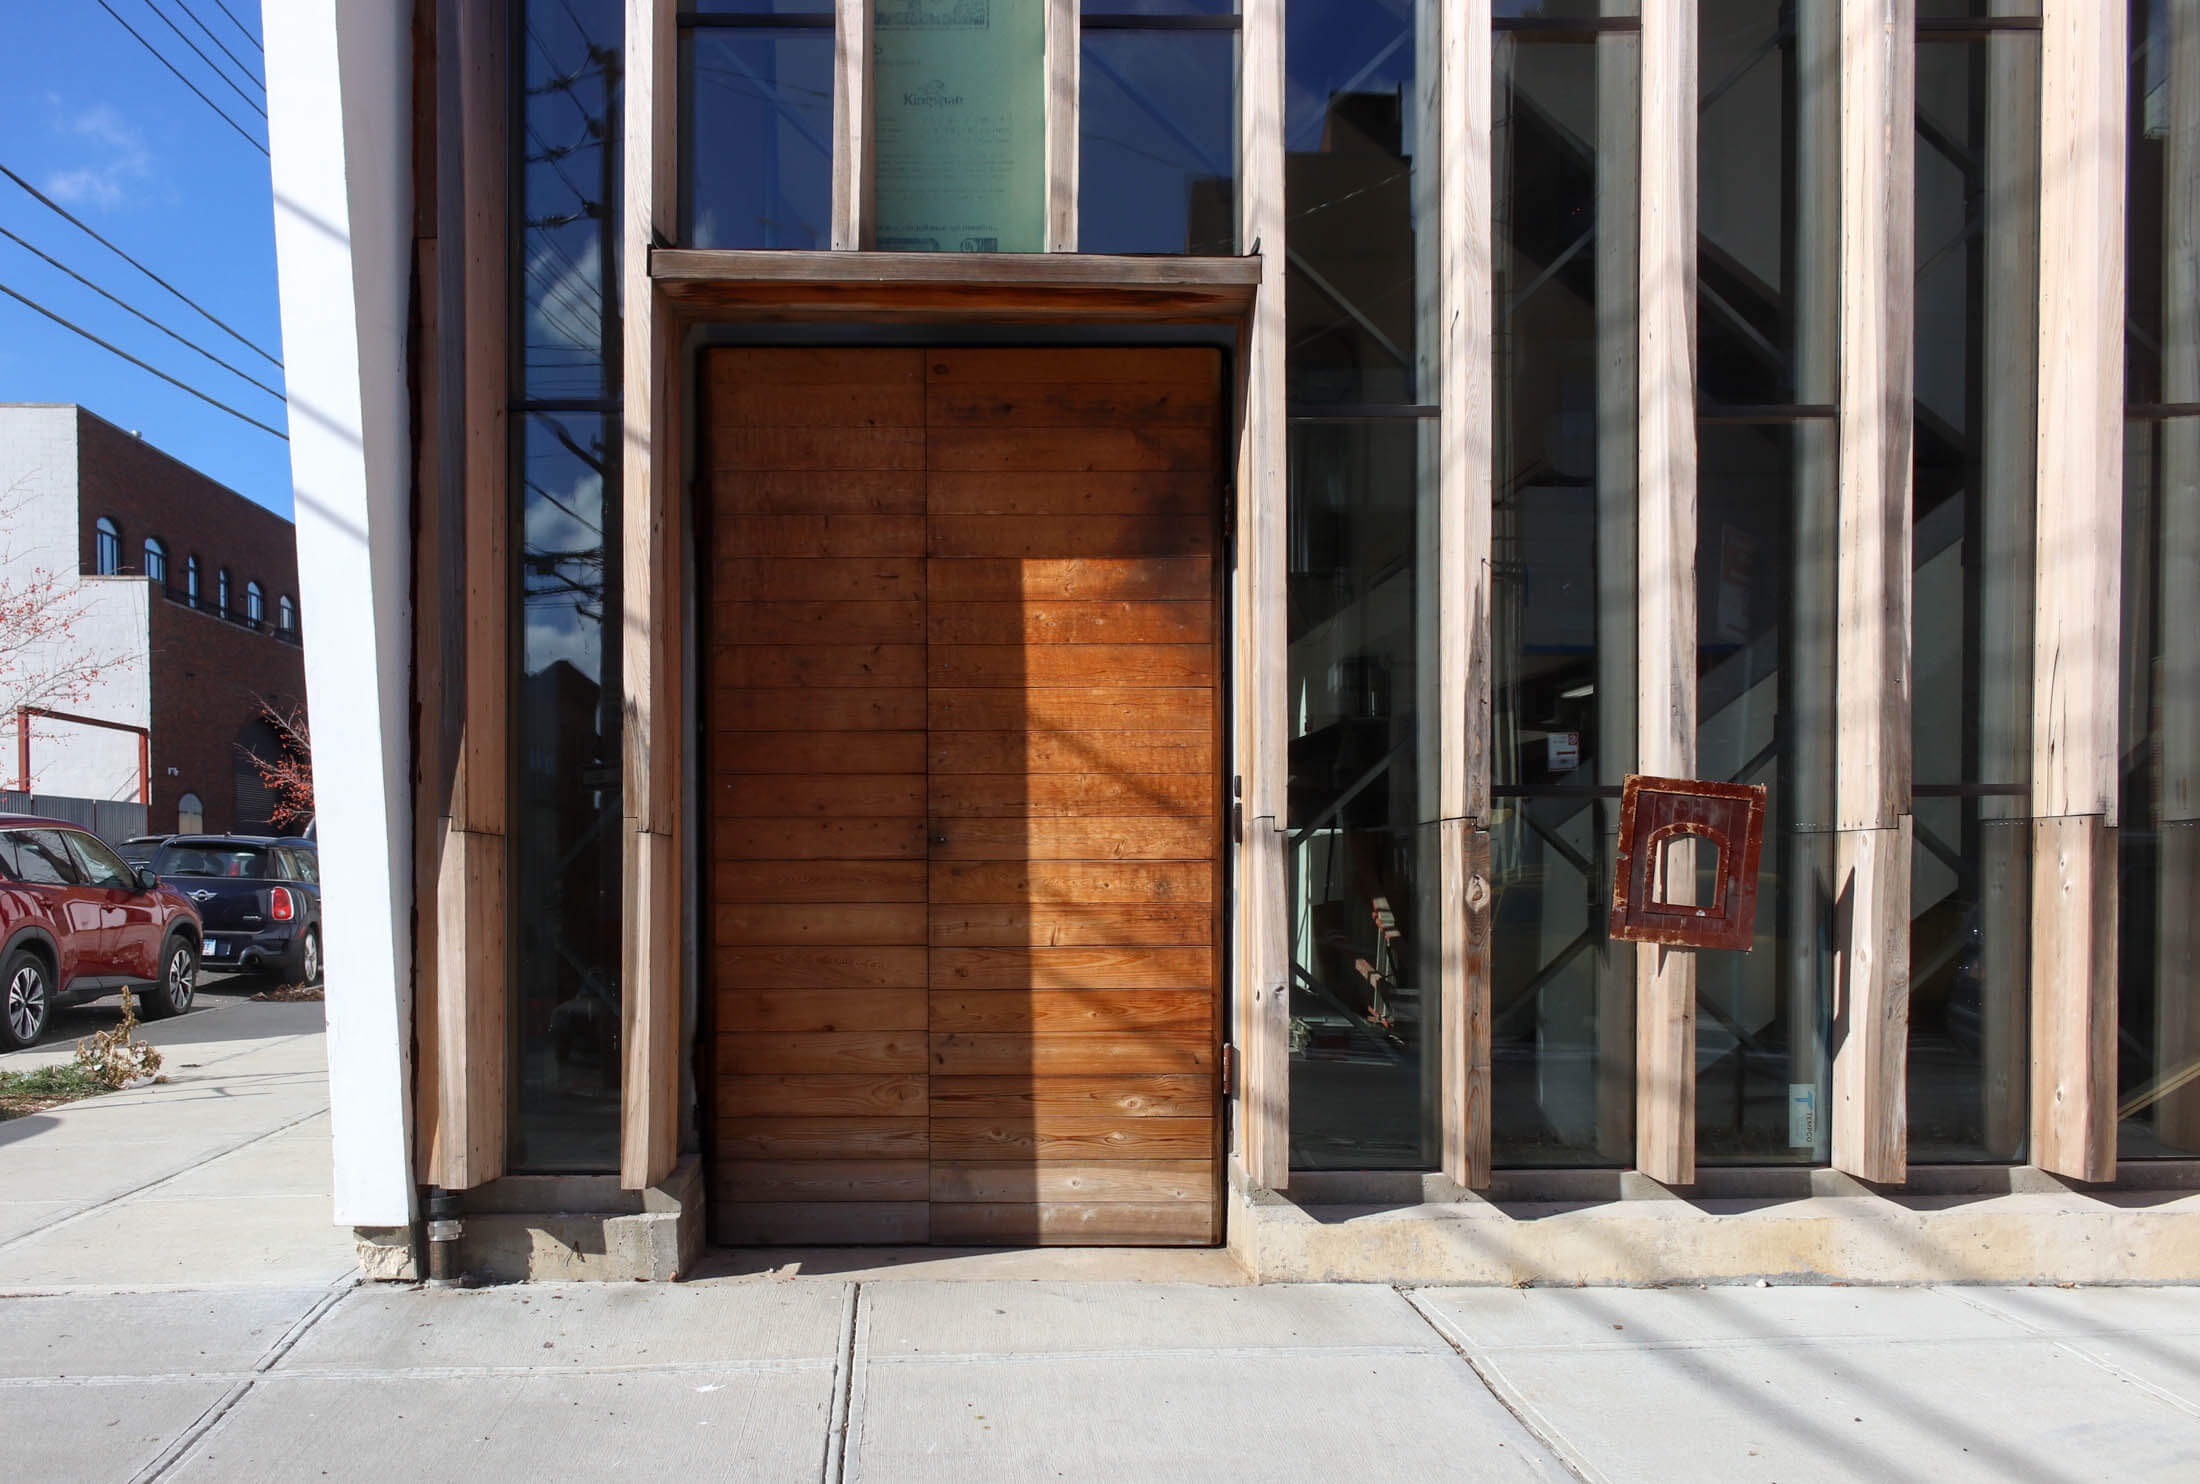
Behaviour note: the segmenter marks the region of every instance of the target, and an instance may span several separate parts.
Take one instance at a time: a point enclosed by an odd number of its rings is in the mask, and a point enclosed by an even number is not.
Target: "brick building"
[[[137,734],[44,718],[32,719],[29,787],[41,794],[146,801],[150,830],[267,828],[271,804],[243,749],[269,755],[277,741],[261,714],[262,699],[285,707],[304,695],[295,540],[291,523],[97,415],[72,404],[0,405],[0,490],[6,501],[0,571],[20,582],[38,568],[55,575],[79,612],[62,652],[31,661],[31,674],[92,658],[101,670],[85,698],[52,708],[147,733],[143,770]],[[0,727],[7,786],[21,789],[16,698],[11,693]]]

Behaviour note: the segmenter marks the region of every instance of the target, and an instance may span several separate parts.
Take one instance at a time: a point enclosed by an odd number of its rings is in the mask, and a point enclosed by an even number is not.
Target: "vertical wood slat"
[[[1695,262],[1697,186],[1697,4],[1692,0],[1647,6],[1642,20],[1639,375],[1638,684],[1639,768],[1650,775],[1693,777],[1696,764],[1696,609]],[[1690,953],[1638,944],[1636,1163],[1642,1172],[1667,1184],[1694,1181],[1695,1079],[1695,962]]]
[[[1833,1166],[1861,1178],[1889,1183],[1905,1178],[1909,907],[1908,811],[1911,787],[1911,512],[1914,310],[1915,0],[1857,0],[1844,7],[1840,58],[1842,151],[1839,443],[1838,619],[1835,642],[1837,898],[1846,908],[1836,913],[1837,999],[1831,1130]]]
[[[1246,252],[1257,252],[1263,268],[1243,345],[1233,574],[1236,772],[1244,827],[1236,864],[1234,1033],[1242,1064],[1236,1088],[1238,1155],[1244,1175],[1259,1188],[1284,1189],[1289,1168],[1289,953],[1283,897],[1287,771],[1285,658],[1287,654],[1285,516],[1286,483],[1285,372],[1284,30],[1282,0],[1245,0],[1241,8],[1239,144],[1240,176],[1239,240]]]
[[[2033,1162],[2078,1180],[2113,1179],[2115,1164],[2115,876],[2123,367],[2126,18],[2123,5],[2048,0],[2042,34],[2041,266],[2037,540],[2033,677]]]
[[[455,0],[417,8],[414,19],[415,318],[410,346],[414,377],[414,664],[415,750],[413,900],[418,941],[414,987],[413,1161],[416,1181],[435,1184],[442,1158],[437,872],[447,826],[461,704],[455,690],[463,675],[462,587],[456,575],[463,548],[455,422],[444,414],[444,388],[463,383],[462,338],[448,333],[460,301],[440,268],[446,231],[453,247],[463,242],[459,132],[438,122],[457,118]]]
[[[1438,376],[1439,428],[1436,637],[1438,702],[1437,757],[1422,764],[1437,769],[1440,1037],[1443,1049],[1440,1093],[1441,1169],[1460,1185],[1482,1189],[1491,1180],[1489,910],[1488,859],[1491,786],[1490,737],[1492,624],[1491,584],[1493,415],[1492,380],[1491,16],[1488,0],[1463,0],[1444,9],[1438,30],[1437,101],[1442,147],[1438,150],[1439,288]]]
[[[873,135],[870,122],[873,57],[871,29],[872,0],[835,0],[834,77],[830,244],[834,251],[860,250],[869,247],[873,225],[874,176],[870,159]]]
[[[457,611],[448,617],[460,633],[461,662],[444,687],[460,714],[434,880],[437,1084],[439,1105],[434,1183],[458,1190],[501,1176],[505,1157],[505,834],[508,749],[509,505],[507,206],[508,12],[500,0],[457,0],[453,15],[459,179],[445,182],[457,193],[458,289],[459,368],[461,421],[444,499],[460,501]]]
[[[679,451],[675,435],[671,313],[655,296],[649,273],[653,243],[676,233],[676,0],[626,0],[623,171],[621,527],[623,720],[622,727],[622,1045],[621,1184],[641,1189],[668,1177],[677,1159],[680,1025],[679,926],[684,893],[672,845],[680,811],[681,720]]]
[[[1077,249],[1080,128],[1081,54],[1078,0],[1045,0],[1044,87],[1046,198],[1046,251],[1073,252]]]

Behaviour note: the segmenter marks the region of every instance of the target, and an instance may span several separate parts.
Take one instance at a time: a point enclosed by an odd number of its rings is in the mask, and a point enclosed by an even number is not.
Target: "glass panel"
[[[720,14],[753,15],[794,14],[834,14],[836,0],[691,0],[690,7],[695,14],[705,16]]]
[[[2036,378],[2039,35],[2033,32],[1996,32],[1973,41],[1921,43],[1917,53],[1916,230],[1916,390],[1913,497],[1913,753],[1915,782],[1908,1075],[1911,1159],[1924,1163],[2021,1157],[2027,1105],[2030,691]],[[2007,789],[1964,797],[1933,797],[1948,787]]]
[[[2041,13],[2040,0],[1917,0],[1916,13],[1920,20],[1955,18],[2038,18]]]
[[[1769,786],[1755,952],[1698,952],[1698,1150],[1701,1163],[1811,1161],[1826,1157],[1825,1091],[1832,863],[1832,702],[1837,431],[1830,417],[1786,417],[1743,425],[1706,420],[1699,429],[1698,617],[1698,776]],[[1832,405],[1837,389],[1839,14],[1837,0],[1706,0],[1700,16],[1699,401],[1707,415],[1722,405]]]
[[[873,21],[876,246],[882,250],[973,252],[1043,250],[1045,214],[1043,0],[876,0]]]
[[[1602,17],[1637,17],[1641,0],[1493,0],[1492,15],[1499,21],[1514,19],[1543,20],[1592,20]]]
[[[2119,844],[2120,1156],[2200,1155],[2200,931],[2195,928],[2200,894],[2200,417],[2186,415],[2126,424]],[[2132,6],[2127,277],[2130,287],[2127,397],[2138,406],[2200,404],[2200,246],[2191,225],[2200,215],[2200,0],[2136,0]]]
[[[1238,0],[1082,0],[1081,12],[1086,16],[1107,15],[1175,16],[1188,15],[1229,15],[1235,12]]]
[[[508,871],[515,930],[513,1168],[538,1171],[616,1168],[620,1119],[620,716],[619,645],[605,642],[605,613],[618,610],[618,568],[607,560],[606,532],[617,530],[617,418],[604,416],[535,414],[525,418],[519,499],[521,619],[514,727],[516,793]]]
[[[834,33],[830,28],[789,29],[703,28],[683,33],[687,140],[680,154],[683,170],[683,242],[696,248],[821,250],[830,247]]]
[[[1584,34],[1572,45],[1522,45],[1503,32],[1496,37],[1493,153],[1496,309],[1495,681],[1491,759],[1498,796],[1493,822],[1493,1106],[1495,1159],[1505,1164],[1632,1163],[1633,947],[1606,940],[1618,787],[1634,762],[1635,276],[1639,46],[1634,34]]]
[[[620,343],[616,295],[604,291],[616,279],[618,255],[621,7],[617,0],[529,0],[521,9],[520,73],[524,88],[520,119],[519,239],[516,259],[522,308],[519,328],[524,394],[533,398],[588,399],[615,396]]]
[[[1417,79],[1413,5],[1359,0],[1297,0],[1286,10],[1286,201],[1290,224],[1287,294],[1289,398],[1295,403],[1404,404],[1435,400],[1434,382],[1416,373],[1417,319],[1430,311],[1417,295],[1418,282],[1434,294],[1434,274],[1419,269],[1416,221],[1434,188],[1433,172],[1415,173],[1421,135],[1436,125],[1422,114]]]
[[[1235,32],[1092,30],[1083,33],[1080,114],[1078,246],[1084,252],[1225,255],[1235,252]]]
[[[1432,832],[1415,829],[1422,807],[1418,746],[1416,567],[1423,436],[1418,420],[1293,423],[1289,451],[1290,908],[1295,980],[1292,1001],[1292,1161],[1297,1167],[1421,1168],[1433,1165],[1437,998],[1422,965],[1436,927],[1420,896],[1433,887]]]

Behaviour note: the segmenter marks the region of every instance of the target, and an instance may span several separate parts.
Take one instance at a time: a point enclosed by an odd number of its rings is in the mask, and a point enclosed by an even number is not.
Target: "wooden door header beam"
[[[651,254],[651,276],[665,296],[686,310],[750,319],[888,316],[962,321],[1050,319],[1234,322],[1248,314],[1262,268],[1258,256],[1216,258],[1051,254],[862,253],[657,249]]]

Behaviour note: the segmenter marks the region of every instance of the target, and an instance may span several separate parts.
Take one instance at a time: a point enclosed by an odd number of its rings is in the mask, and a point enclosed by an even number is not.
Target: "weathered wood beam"
[[[1840,53],[1842,161],[1839,444],[1838,624],[1836,631],[1836,892],[1836,1025],[1831,1106],[1832,1163],[1863,1179],[1893,1183],[1906,1177],[1906,1071],[1910,920],[1911,670],[1911,498],[1914,379],[1915,0],[1855,0],[1844,8]]]
[[[1048,252],[1073,253],[1077,249],[1080,124],[1081,47],[1078,0],[1045,0],[1044,94],[1046,194],[1046,248]]]
[[[627,0],[623,138],[621,538],[622,807],[625,835],[622,851],[622,1187],[643,1189],[668,1177],[677,1159],[681,1001],[679,934],[685,892],[675,850],[685,729],[682,725],[680,451],[673,428],[678,386],[671,310],[657,301],[650,263],[656,240],[671,240],[677,224],[676,0]]]
[[[1692,777],[1696,766],[1696,580],[1695,277],[1697,221],[1697,0],[1646,6],[1641,33],[1640,312],[1638,326],[1639,483],[1637,677],[1640,771],[1657,776]],[[1693,1183],[1695,1170],[1695,962],[1691,952],[1639,944],[1635,1162],[1642,1172],[1667,1184]]]
[[[872,0],[835,0],[835,24],[830,245],[835,251],[859,250],[869,245],[874,224],[871,104],[873,53],[871,30]]]
[[[2038,1166],[2076,1179],[2107,1180],[2115,1170],[2115,985],[2118,664],[2121,561],[2126,52],[2126,8],[2081,0],[2047,0],[2042,35],[2041,269],[2037,553],[2033,666],[2032,801],[2035,820],[2033,874],[2032,1158]]]

